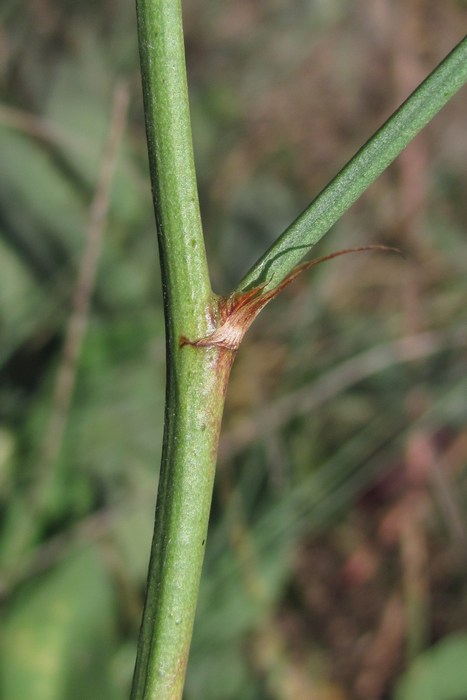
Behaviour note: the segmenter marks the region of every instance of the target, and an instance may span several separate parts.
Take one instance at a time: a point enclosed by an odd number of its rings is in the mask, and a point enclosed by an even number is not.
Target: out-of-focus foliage
[[[448,676],[458,646],[426,651],[437,640],[452,645],[467,622],[465,565],[467,429],[467,286],[465,93],[456,98],[322,242],[319,253],[371,242],[400,247],[407,261],[387,255],[356,256],[327,264],[300,280],[262,314],[238,354],[229,391],[205,567],[186,688],[186,700],[367,700],[414,697],[417,667]],[[0,16],[0,483],[1,699],[126,698],[130,684],[150,545],[162,430],[164,391],[164,327],[137,61],[136,29],[132,2],[108,3],[4,0]],[[207,246],[215,290],[226,293],[261,252],[461,37],[466,5],[455,0],[329,2],[193,0],[185,5],[186,40],[195,145]],[[109,214],[71,402],[54,460],[44,460],[57,376],[63,364],[63,345],[110,119],[113,90],[122,78],[130,88],[130,110],[111,191]],[[395,688],[406,667],[409,675]]]
[[[110,672],[110,661],[115,645],[115,617],[113,613],[114,594],[109,575],[103,566],[102,558],[90,552],[74,554],[72,559],[62,561],[61,565],[35,581],[35,586],[26,588],[11,605],[3,629],[3,642],[1,660],[3,694],[12,700],[29,697],[46,700],[68,698],[72,700],[84,697],[110,699],[124,696],[117,693]]]
[[[402,678],[398,686],[395,696],[396,700],[416,700],[422,697],[428,700],[448,700],[452,698],[463,698],[467,684],[467,669],[465,663],[467,651],[467,636],[463,634],[449,636],[421,655]]]

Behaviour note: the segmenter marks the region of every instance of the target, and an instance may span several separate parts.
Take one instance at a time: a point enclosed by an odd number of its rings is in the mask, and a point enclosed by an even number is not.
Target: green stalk
[[[182,21],[180,0],[137,0],[137,14],[145,115],[151,177],[156,215],[169,338],[177,347],[180,334],[201,334],[209,329],[211,323],[205,314],[213,300],[210,284],[201,223],[194,163],[186,75]],[[174,346],[171,356],[178,351]]]
[[[254,266],[231,297],[221,300],[211,291],[201,225],[192,147],[180,0],[137,0],[138,30],[149,158],[161,262],[167,341],[167,385],[163,453],[145,606],[139,641],[131,700],[179,700],[182,696],[207,531],[221,418],[231,363],[244,332],[258,312],[287,278],[302,257],[467,79],[467,45],[465,40],[408,100]]]
[[[205,544],[224,395],[233,353],[215,348],[180,347],[180,336],[195,337],[204,336],[213,330],[217,313],[217,300],[210,287],[200,217],[193,157],[184,54],[181,8],[179,0],[137,0],[137,13],[146,124],[152,185],[156,214],[164,294],[167,340],[167,380],[164,442],[154,536],[149,569],[146,599],[131,698],[135,700],[172,700],[182,695]]]
[[[177,700],[182,695],[205,547],[224,394],[231,364],[224,350],[202,349],[186,347],[182,350],[186,356],[169,375],[168,382],[165,436],[155,525],[144,611],[131,698],[135,700]]]
[[[405,148],[418,133],[441,109],[449,100],[467,81],[467,38],[464,38],[402,105],[367,142],[294,222],[283,233],[254,265],[238,285],[237,291],[245,291],[265,283],[263,291],[267,292],[278,286],[313,246],[328,232],[331,227],[368,187]]]

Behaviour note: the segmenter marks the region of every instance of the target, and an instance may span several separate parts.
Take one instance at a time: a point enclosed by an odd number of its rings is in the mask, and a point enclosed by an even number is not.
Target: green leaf
[[[97,553],[90,548],[72,556],[25,590],[12,604],[2,628],[0,668],[0,697],[10,700],[75,700],[85,698],[98,698],[102,700],[114,700],[117,696],[110,679],[109,666],[114,639],[113,620],[113,596],[109,578]]]
[[[467,696],[467,634],[453,634],[438,643],[421,655],[417,659],[399,681],[393,700],[465,700]]]
[[[79,193],[71,181],[64,176],[50,154],[40,144],[28,137],[6,128],[0,128],[0,148],[2,155],[2,168],[0,172],[0,184],[2,188],[2,203],[11,210],[12,204],[21,210],[15,214],[27,243],[49,266],[54,262],[53,241],[72,247],[80,245],[86,220],[86,210],[83,206]],[[47,238],[37,236],[37,231],[42,226],[47,233]]]
[[[0,278],[2,282],[2,292],[0,296],[0,332],[2,336],[2,341],[0,349],[0,366],[14,352],[18,345],[43,322],[45,306],[45,296],[44,291],[24,264],[22,259],[18,256],[0,239]]]

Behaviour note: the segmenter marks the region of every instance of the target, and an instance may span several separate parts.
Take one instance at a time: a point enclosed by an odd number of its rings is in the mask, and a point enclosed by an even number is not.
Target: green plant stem
[[[467,81],[467,38],[464,38],[443,61],[341,170],[300,216],[292,223],[250,270],[238,285],[237,291],[245,291],[265,283],[264,292],[275,289],[294,267],[368,187],[403,150],[417,134]]]
[[[140,55],[149,160],[157,225],[169,342],[174,342],[171,357],[176,353],[180,334],[196,337],[211,329],[212,322],[207,316],[207,310],[213,302],[206,259],[200,215],[192,144],[180,0],[137,0],[137,13]]]
[[[200,218],[191,137],[180,0],[137,0],[138,31],[149,157],[161,263],[167,338],[167,382],[163,453],[146,597],[131,696],[132,700],[179,700],[182,695],[204,552],[224,398],[234,351],[209,342],[223,323],[237,338],[239,318],[249,309],[235,296],[236,304],[220,303],[210,286]],[[467,78],[466,44],[461,44],[347,166],[253,268],[240,285],[240,292],[266,281],[265,292],[278,286],[299,260],[404,147]],[[235,319],[224,316],[234,308],[239,316]],[[189,339],[182,348],[181,338]]]
[[[185,347],[175,376],[169,378],[167,400],[166,429],[154,535],[145,605],[131,700],[174,700],[182,697],[185,674],[195,612],[208,523],[225,387],[227,383],[232,355],[223,350]]]
[[[165,428],[155,527],[144,610],[131,698],[135,700],[174,700],[182,695],[203,557],[213,484],[219,430],[232,354],[222,349],[180,347],[180,336],[201,337],[214,330],[218,302],[210,287],[200,219],[192,147],[185,66],[181,10],[179,0],[137,0],[137,12],[142,78],[151,176],[157,223],[164,294],[167,340],[167,378]]]

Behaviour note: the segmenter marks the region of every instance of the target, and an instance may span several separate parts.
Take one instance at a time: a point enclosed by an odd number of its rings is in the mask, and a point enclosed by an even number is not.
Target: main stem
[[[143,620],[140,634],[131,700],[173,700],[181,698],[196,606],[211,500],[219,432],[225,392],[233,354],[222,348],[203,348],[180,344],[180,337],[201,338],[214,331],[217,319],[217,299],[210,288],[199,210],[192,146],[186,77],[180,0],[137,0],[137,12],[140,54],[150,168],[157,225],[163,283],[167,345],[167,380],[164,443],[154,531]]]
[[[462,41],[431,75],[253,267],[230,298],[219,300],[211,291],[201,225],[192,148],[180,0],[137,0],[138,31],[149,156],[161,262],[167,341],[167,379],[165,425],[161,472],[146,597],[131,700],[177,700],[181,698],[196,606],[209,515],[220,426],[226,388],[233,356],[244,332],[259,311],[290,276],[296,263],[442,106],[467,81],[467,40]]]

